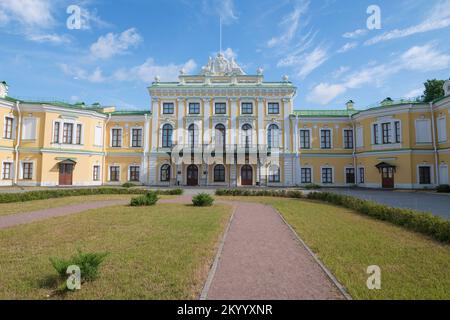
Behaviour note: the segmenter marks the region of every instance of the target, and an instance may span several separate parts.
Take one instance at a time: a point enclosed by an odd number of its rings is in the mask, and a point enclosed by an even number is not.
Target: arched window
[[[188,142],[190,147],[192,147],[197,146],[199,141],[198,137],[199,135],[198,128],[195,124],[191,124],[188,129]]]
[[[269,182],[272,183],[279,183],[280,181],[280,169],[279,167],[275,165],[271,165],[269,169]]]
[[[218,146],[225,146],[226,136],[226,129],[224,125],[222,124],[218,124],[215,128],[215,145]]]
[[[242,126],[241,144],[246,147],[249,147],[251,144],[252,146],[252,127],[250,124],[246,124]]]
[[[225,169],[224,165],[216,165],[214,168],[214,182],[225,182]]]
[[[279,128],[277,125],[273,124],[269,126],[267,134],[267,138],[268,148],[279,148],[280,145],[279,140]]]
[[[166,164],[161,167],[160,177],[160,181],[163,182],[169,182],[170,180],[171,175],[170,173],[171,169],[170,165]]]
[[[173,146],[173,142],[172,138],[173,134],[173,129],[172,125],[168,124],[165,124],[162,129],[162,147],[165,148],[170,148]]]

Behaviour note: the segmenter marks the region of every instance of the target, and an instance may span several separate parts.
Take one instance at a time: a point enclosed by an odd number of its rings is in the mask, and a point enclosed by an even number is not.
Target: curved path
[[[233,206],[235,210],[223,238],[200,299],[223,300],[275,300],[288,299],[292,300],[315,299],[342,299],[349,298],[334,278],[300,239],[274,208],[263,204],[229,201],[220,202]],[[116,200],[112,201],[99,201],[0,217],[0,229],[47,219],[53,217],[64,216],[98,208],[127,204],[127,200]],[[192,198],[189,194],[172,199],[161,200],[160,203],[191,203]]]

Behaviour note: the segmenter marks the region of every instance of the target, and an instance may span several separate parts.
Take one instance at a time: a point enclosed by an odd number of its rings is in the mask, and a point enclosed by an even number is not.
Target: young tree
[[[441,80],[433,79],[431,80],[427,80],[426,84],[425,82],[424,84],[425,88],[424,95],[424,102],[430,102],[435,100],[444,96],[445,92],[444,94],[443,86],[445,82],[445,80]]]

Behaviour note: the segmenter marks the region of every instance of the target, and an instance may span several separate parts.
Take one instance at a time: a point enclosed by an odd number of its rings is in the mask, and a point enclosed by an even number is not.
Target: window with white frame
[[[110,173],[109,180],[112,182],[119,182],[120,180],[120,166],[110,166]]]
[[[431,126],[431,120],[429,119],[419,119],[421,120],[416,120],[416,124],[415,122],[416,128],[416,143],[431,143],[432,141]]]
[[[353,140],[353,130],[349,129],[345,129],[344,132],[344,148],[347,149],[353,149],[354,145]]]
[[[241,104],[241,113],[246,115],[253,114],[253,103],[249,102],[246,102]]]
[[[300,148],[303,149],[310,149],[311,147],[311,141],[310,130],[302,129],[300,131]]]
[[[142,129],[140,128],[132,128],[131,130],[131,134],[132,138],[131,145],[133,148],[137,148],[142,147]]]
[[[280,113],[280,110],[279,103],[268,103],[268,114],[275,115]]]
[[[324,149],[331,149],[332,147],[332,134],[331,129],[321,129],[320,133],[321,135],[321,148]]]
[[[93,181],[99,181],[100,179],[100,167],[99,165],[95,165],[94,167],[93,165]]]
[[[12,173],[13,163],[11,162],[3,162],[2,173],[2,179],[5,180],[11,180],[12,178]]]
[[[372,125],[372,135],[373,139],[372,140],[374,145],[386,145],[390,144],[401,143],[402,136],[401,129],[401,121],[382,121],[376,123]]]
[[[95,129],[94,136],[94,140],[95,146],[99,146],[97,147],[103,146],[103,128],[100,126],[96,126]]]
[[[23,162],[22,165],[22,179],[25,180],[32,180],[33,178],[33,163],[31,162]]]
[[[62,143],[65,144],[72,144],[73,140],[73,123],[64,123],[63,126],[63,136]]]
[[[171,124],[165,124],[162,128],[162,147],[165,148],[171,148],[173,145],[173,128]]]
[[[280,181],[280,170],[279,166],[275,165],[271,165],[269,169],[269,183],[279,183]]]
[[[392,138],[392,132],[391,123],[383,123],[381,124],[382,130],[382,143],[384,144],[388,144],[392,143],[391,136]]]
[[[163,103],[163,114],[167,115],[174,114],[174,103]]]
[[[401,143],[401,125],[400,121],[396,121],[394,122],[395,138],[395,143]]]
[[[359,168],[359,182],[360,184],[364,184],[365,182],[365,168],[361,168],[363,167]]]
[[[446,118],[444,117],[437,119],[438,142],[446,142],[447,140],[447,133],[446,122]]]
[[[36,139],[37,119],[35,118],[29,117],[23,119],[23,123],[22,127],[23,127],[22,135],[22,139],[25,140],[34,140]]]
[[[120,128],[113,128],[111,131],[111,146],[117,148],[122,146],[122,129]]]
[[[333,184],[333,168],[322,168],[322,183],[325,184]]]
[[[311,184],[312,182],[312,169],[310,168],[301,168],[301,183],[304,184]]]
[[[140,179],[140,166],[130,166],[129,169],[129,181],[136,182],[138,182]]]
[[[225,169],[224,165],[219,164],[214,167],[214,182],[225,182]]]
[[[223,115],[226,114],[226,103],[225,103],[219,102],[221,103],[215,103],[215,114],[219,115]]]
[[[364,127],[357,127],[356,130],[356,147],[358,148],[362,148],[364,145],[363,128]]]
[[[53,138],[53,143],[59,144],[60,142],[60,130],[61,124],[60,122],[56,122],[54,123]]]
[[[76,137],[75,141],[77,145],[81,145],[82,143],[82,124],[77,124],[76,127]]]
[[[14,118],[10,117],[5,117],[4,130],[4,139],[12,139],[13,137],[13,128]]]
[[[275,148],[279,148],[280,146],[280,132],[279,128],[276,124],[272,124],[268,127],[267,136],[268,149]]]
[[[355,184],[355,169],[353,168],[346,168],[345,171],[346,184]]]
[[[189,103],[189,114],[191,114],[195,115],[200,114],[200,103]]]
[[[419,184],[424,185],[432,184],[431,183],[431,167],[429,166],[419,166],[418,171],[419,169]]]

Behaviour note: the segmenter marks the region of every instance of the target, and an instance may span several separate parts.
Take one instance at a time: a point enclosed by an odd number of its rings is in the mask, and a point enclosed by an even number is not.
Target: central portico
[[[149,184],[168,186],[169,185],[232,186],[264,185],[285,186],[294,185],[295,157],[291,131],[290,116],[293,112],[293,98],[297,90],[285,76],[280,82],[264,82],[263,70],[259,68],[254,75],[249,75],[232,59],[228,59],[220,52],[216,57],[210,58],[198,75],[187,75],[184,70],[180,71],[179,82],[162,82],[158,76],[149,89],[152,100],[152,147],[147,155],[149,163]]]

